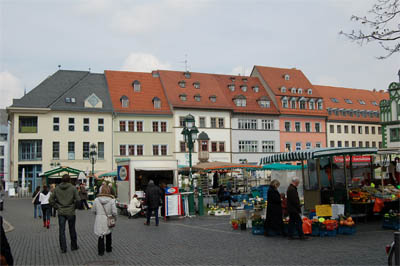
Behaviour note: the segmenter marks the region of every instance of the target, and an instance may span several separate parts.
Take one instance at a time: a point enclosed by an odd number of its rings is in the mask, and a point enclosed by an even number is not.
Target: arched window
[[[141,85],[139,81],[137,80],[135,80],[132,84],[134,91],[135,92],[140,92],[141,90]]]
[[[201,95],[197,94],[194,96],[195,101],[199,102],[201,99]]]
[[[209,97],[210,101],[214,103],[216,102],[216,97],[217,96],[213,95]]]
[[[178,84],[181,88],[185,88],[186,86],[186,82],[182,80],[183,81],[179,81]]]
[[[125,108],[129,107],[129,98],[127,96],[123,95],[120,99],[121,103],[121,105],[124,109]]]
[[[182,94],[180,96],[179,94],[179,98],[182,100],[180,101],[186,101],[187,99],[187,95],[186,94]]]
[[[160,109],[161,107],[161,101],[158,97],[154,97],[152,101],[153,101],[153,105],[155,109]]]

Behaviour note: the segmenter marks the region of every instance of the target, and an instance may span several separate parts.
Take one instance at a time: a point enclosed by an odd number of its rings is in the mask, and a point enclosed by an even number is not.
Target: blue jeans
[[[155,215],[156,223],[157,226],[159,223],[158,208],[159,207],[155,208],[149,208],[148,206],[147,211],[147,224],[150,224],[150,218],[153,211],[154,211]]]
[[[41,204],[34,204],[34,218],[37,218],[37,213],[40,218],[42,216],[41,205]]]
[[[43,217],[43,221],[50,220],[51,210],[51,208],[50,204],[43,204],[41,205],[42,209]]]
[[[59,229],[59,237],[60,247],[62,251],[66,251],[67,249],[65,233],[65,226],[67,221],[68,221],[69,231],[71,242],[71,249],[73,250],[78,248],[77,243],[77,236],[75,228],[76,216],[74,215],[70,216],[62,215],[58,215]]]

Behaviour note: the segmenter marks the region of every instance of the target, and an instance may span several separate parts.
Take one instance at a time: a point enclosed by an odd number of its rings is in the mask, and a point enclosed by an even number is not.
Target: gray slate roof
[[[51,108],[52,110],[81,111],[106,112],[112,112],[112,105],[104,74],[95,74],[85,71],[59,70],[41,83],[20,99],[14,99],[12,107],[41,108]],[[93,108],[84,108],[84,100],[93,93],[103,101],[103,109]],[[64,99],[68,97],[72,97],[76,99],[76,103],[66,103]]]
[[[7,134],[8,132],[8,115],[6,109],[0,109],[0,133],[3,134]]]

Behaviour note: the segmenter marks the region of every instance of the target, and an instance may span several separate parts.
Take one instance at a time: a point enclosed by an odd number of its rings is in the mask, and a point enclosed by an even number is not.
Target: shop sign
[[[122,165],[117,167],[118,177],[118,181],[129,181],[129,165]]]
[[[371,162],[371,156],[352,156],[352,163],[356,163]],[[334,163],[343,163],[343,156],[334,156],[333,159],[334,159]],[[346,156],[346,162],[347,164],[350,160],[350,156]]]
[[[178,187],[167,187],[165,190],[167,195],[171,194],[175,194],[179,193],[179,191]]]
[[[332,209],[330,205],[316,205],[316,215],[319,217],[329,217],[327,216],[331,217],[332,215]]]

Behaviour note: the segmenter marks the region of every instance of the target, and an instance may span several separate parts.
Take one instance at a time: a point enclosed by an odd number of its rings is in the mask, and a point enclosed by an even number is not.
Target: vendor
[[[138,197],[135,193],[127,209],[128,210],[129,218],[136,217],[137,217],[137,214],[139,214],[141,210],[141,203],[138,199]]]

